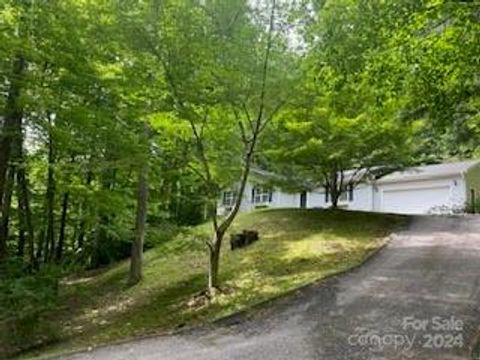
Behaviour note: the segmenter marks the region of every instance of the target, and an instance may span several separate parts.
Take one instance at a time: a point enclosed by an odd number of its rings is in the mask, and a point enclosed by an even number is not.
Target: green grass
[[[126,286],[128,262],[121,263],[104,272],[67,281],[61,286],[61,302],[64,306],[51,320],[57,324],[61,341],[49,348],[29,353],[27,357],[45,354],[51,355],[146,334],[163,332],[187,325],[192,326],[214,320],[250,307],[332,274],[340,272],[359,264],[374,250],[382,245],[384,237],[405,221],[403,217],[389,215],[336,211],[298,210],[263,210],[239,216],[232,230],[253,229],[258,230],[262,239],[247,248],[233,252],[229,250],[228,235],[225,240],[221,261],[221,282],[227,291],[220,294],[211,302],[189,303],[193,296],[204,289],[206,282],[207,254],[203,239],[209,234],[210,226],[203,225],[183,233],[172,240],[147,252],[145,256],[144,281],[131,289]]]

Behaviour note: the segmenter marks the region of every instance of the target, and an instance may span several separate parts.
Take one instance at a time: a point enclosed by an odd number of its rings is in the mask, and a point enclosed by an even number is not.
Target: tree
[[[324,187],[328,193],[333,207],[337,206],[340,195],[370,177],[378,176],[410,162],[414,146],[412,140],[417,125],[402,120],[398,113],[401,102],[393,97],[380,98],[377,88],[371,85],[371,80],[367,75],[370,69],[373,54],[381,51],[388,40],[380,30],[385,26],[391,26],[378,13],[385,15],[390,6],[372,2],[346,0],[335,2],[327,2],[314,9],[313,17],[305,27],[304,38],[307,50],[302,67],[303,75],[302,84],[296,90],[290,105],[282,113],[269,135],[269,168],[284,175],[280,180],[283,186],[299,188],[305,190]],[[406,3],[395,7],[397,11],[409,7]],[[405,21],[402,14],[399,23]]]
[[[405,1],[388,3],[355,1],[349,6],[339,5],[350,18],[362,19],[363,23],[356,21],[357,33],[364,34],[368,29],[375,30],[380,44],[363,58],[366,64],[365,77],[369,79],[369,87],[375,90],[379,103],[396,99],[397,103],[396,111],[400,117],[406,121],[415,121],[423,125],[423,130],[417,134],[418,149],[414,157],[419,162],[430,162],[452,157],[463,158],[473,156],[478,150],[478,85],[474,75],[478,68],[478,44],[475,40],[480,32],[478,17],[478,3],[465,1]]]
[[[121,34],[111,21],[115,13],[110,4],[70,2],[25,2],[5,1],[0,6],[0,15],[2,26],[0,53],[1,94],[11,94],[0,98],[0,141],[2,148],[0,171],[0,188],[7,191],[8,196],[2,196],[1,217],[0,253],[7,258],[13,249],[30,269],[40,266],[45,262],[62,262],[66,256],[94,264],[117,252],[116,248],[129,238],[128,222],[133,223],[134,191],[136,181],[132,175],[137,159],[133,154],[144,147],[133,140],[140,132],[142,119],[136,117],[150,111],[145,97],[133,101],[124,94],[137,95],[128,84],[134,78],[136,86],[146,79],[136,72],[144,69],[127,62],[133,57],[121,43]],[[99,23],[90,20],[99,13],[107,15]],[[18,199],[18,210],[12,204],[14,199]],[[76,246],[77,239],[81,239],[81,247]]]
[[[350,103],[356,111],[345,112],[347,105],[341,107],[342,112],[337,112],[336,107],[332,106],[327,91],[304,97],[302,93],[302,99],[308,99],[309,104],[294,104],[290,110],[284,111],[270,133],[268,157],[270,169],[284,176],[275,178],[278,185],[297,190],[311,190],[322,187],[329,195],[333,208],[337,207],[340,196],[368,179],[377,177],[410,163],[414,146],[413,142],[415,127],[398,120],[393,112],[381,111],[374,112]],[[355,98],[361,102],[359,94],[348,98]],[[329,96],[338,96],[336,93]]]
[[[137,283],[142,279],[143,273],[143,249],[145,234],[145,228],[147,212],[148,192],[148,157],[142,161],[138,176],[137,199],[136,211],[135,236],[132,246],[131,262],[129,278],[129,284],[133,285]],[[146,142],[146,146],[148,149],[149,129],[148,124],[144,124],[144,133],[142,138],[144,145]],[[147,150],[144,154],[148,154]]]
[[[293,65],[288,56],[281,58],[279,53],[287,51],[281,33],[275,28],[280,8],[273,0],[266,8],[251,9],[245,1],[241,0],[227,3],[213,1],[203,5],[196,5],[168,2],[147,12],[147,25],[138,28],[146,50],[154,56],[163,69],[169,90],[169,99],[172,111],[181,122],[172,126],[171,122],[157,124],[158,131],[171,134],[175,132],[183,135],[183,140],[191,143],[194,155],[188,167],[199,177],[207,204],[207,214],[213,225],[213,237],[207,243],[209,251],[209,273],[208,288],[212,293],[219,285],[218,279],[221,245],[225,234],[235,219],[262,133],[286,100],[279,89],[292,79],[284,76],[286,67]],[[216,205],[221,188],[238,183],[237,200],[230,213],[223,219],[218,219]]]

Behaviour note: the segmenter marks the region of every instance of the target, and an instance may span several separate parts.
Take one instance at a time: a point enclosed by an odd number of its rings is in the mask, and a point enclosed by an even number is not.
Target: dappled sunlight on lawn
[[[370,251],[378,247],[383,237],[401,221],[373,214],[299,210],[264,210],[249,214],[241,214],[230,232],[252,229],[259,231],[260,240],[246,248],[232,252],[229,247],[229,233],[225,238],[220,265],[221,291],[213,299],[203,296],[207,278],[207,252],[204,244],[197,239],[209,236],[210,226],[203,225],[181,234],[174,240],[150,250],[145,257],[144,280],[135,287],[126,287],[129,262],[123,262],[93,277],[81,278],[64,283],[62,289],[66,307],[62,318],[57,319],[62,327],[62,335],[69,347],[91,345],[142,334],[155,333],[214,320],[275,297],[329,275],[337,273],[360,263]]]

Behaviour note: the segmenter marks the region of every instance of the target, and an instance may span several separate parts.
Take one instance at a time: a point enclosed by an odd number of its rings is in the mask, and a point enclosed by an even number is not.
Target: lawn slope
[[[345,270],[362,262],[369,253],[381,245],[385,237],[405,222],[405,218],[391,215],[338,211],[296,210],[263,210],[239,216],[233,227],[234,231],[253,229],[259,231],[261,239],[250,247],[233,252],[229,251],[228,236],[223,248],[221,263],[221,281],[225,290],[212,301],[193,297],[203,290],[206,283],[207,253],[203,242],[209,231],[209,226],[203,225],[190,230],[170,241],[147,252],[145,256],[145,280],[140,284],[130,289],[126,285],[128,261],[94,276],[71,279],[62,283],[61,292],[63,308],[52,320],[56,324],[59,342],[46,351],[50,354],[57,353],[151,333],[157,333],[214,320],[241,310],[332,274]],[[31,352],[28,357],[37,355]]]

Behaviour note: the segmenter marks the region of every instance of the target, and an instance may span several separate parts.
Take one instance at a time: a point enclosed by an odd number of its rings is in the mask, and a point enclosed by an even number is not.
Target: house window
[[[254,187],[252,190],[252,203],[257,204],[268,203],[272,202],[272,191],[269,189],[264,188],[260,187]]]
[[[223,193],[223,197],[222,202],[223,206],[228,207],[230,207],[234,205],[235,197],[235,193],[232,191],[226,191],[224,192]]]

